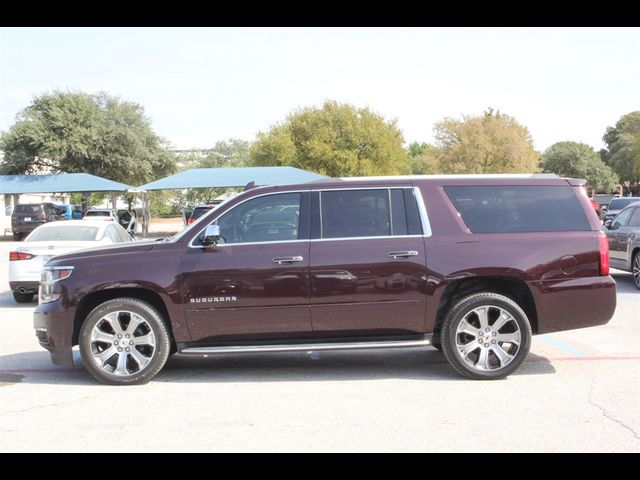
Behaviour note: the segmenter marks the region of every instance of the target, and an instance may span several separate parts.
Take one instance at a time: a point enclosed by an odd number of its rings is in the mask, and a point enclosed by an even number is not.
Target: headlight
[[[44,267],[41,275],[41,279],[39,291],[39,303],[50,303],[60,298],[60,292],[55,289],[56,283],[69,277],[73,272],[74,267],[70,266],[53,266],[51,267]]]

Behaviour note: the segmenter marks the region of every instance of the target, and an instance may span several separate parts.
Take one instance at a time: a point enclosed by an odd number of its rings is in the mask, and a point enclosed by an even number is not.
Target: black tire
[[[13,240],[16,241],[21,241],[23,237],[23,234],[21,233],[13,233]]]
[[[22,293],[15,291],[11,293],[13,293],[14,300],[18,303],[28,303],[33,301],[34,293]]]
[[[432,339],[432,346],[439,351],[442,352],[441,337],[441,333],[438,329],[438,331],[434,332]]]
[[[86,318],[81,327],[79,338],[79,346],[84,366],[94,378],[103,383],[111,385],[134,385],[147,383],[162,369],[170,353],[171,347],[170,333],[167,325],[158,311],[148,303],[134,298],[117,298],[103,303],[93,309]],[[102,344],[96,342],[92,345],[91,338],[92,332],[97,325],[104,321],[104,317],[115,312],[131,312],[143,318],[146,324],[155,337],[155,344],[152,350],[149,363],[145,366],[125,376],[120,376],[108,371],[113,366],[99,366],[94,353]],[[121,354],[117,352],[117,360]],[[117,321],[122,325],[121,321]]]
[[[632,259],[631,267],[632,277],[635,285],[638,290],[640,290],[640,251],[637,251],[634,255]]]
[[[530,323],[525,313],[519,305],[508,297],[494,293],[487,292],[469,295],[457,302],[451,309],[443,322],[440,339],[443,353],[451,366],[460,374],[470,379],[484,380],[501,379],[514,372],[526,358],[530,349],[532,334]],[[489,325],[494,325],[496,320],[491,321],[492,312],[499,312],[499,309],[505,310],[512,318],[509,322],[510,327],[514,329],[513,321],[517,325],[520,344],[516,347],[511,344],[507,344],[509,349],[516,349],[509,363],[504,366],[494,353],[489,353],[489,358],[499,362],[500,366],[493,370],[481,370],[477,367],[470,365],[463,359],[463,355],[458,349],[456,331],[461,322],[467,315],[472,314],[473,310],[488,306]],[[478,349],[482,351],[482,345],[478,345]],[[478,358],[476,365],[480,364],[480,358]]]

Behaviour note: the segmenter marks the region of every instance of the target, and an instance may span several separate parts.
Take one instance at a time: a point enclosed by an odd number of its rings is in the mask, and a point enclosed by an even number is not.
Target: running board
[[[418,339],[411,340],[365,342],[323,343],[301,344],[264,345],[234,346],[194,347],[183,349],[178,353],[188,355],[202,355],[232,353],[260,353],[283,352],[302,352],[337,350],[359,350],[370,349],[399,348],[420,347],[432,345],[432,335],[428,334]]]

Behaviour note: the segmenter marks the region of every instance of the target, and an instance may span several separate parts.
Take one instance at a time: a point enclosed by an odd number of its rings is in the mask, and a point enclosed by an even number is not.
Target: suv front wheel
[[[113,385],[146,383],[162,369],[169,355],[170,345],[169,333],[166,324],[156,309],[147,303],[134,298],[119,298],[107,301],[96,307],[87,317],[80,330],[79,345],[83,362],[88,371],[98,380],[104,383]]]
[[[454,305],[445,319],[442,326],[440,339],[444,355],[455,370],[466,377],[474,379],[497,379],[506,377],[517,369],[527,356],[530,348],[532,333],[529,321],[525,313],[516,302],[507,297],[494,293],[479,293],[465,297]]]

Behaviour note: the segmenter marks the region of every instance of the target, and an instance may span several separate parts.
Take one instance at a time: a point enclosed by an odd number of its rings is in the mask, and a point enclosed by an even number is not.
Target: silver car
[[[625,208],[614,218],[605,222],[605,232],[608,238],[610,254],[610,263],[612,267],[623,270],[632,272],[635,285],[640,291],[640,200],[629,205]]]

